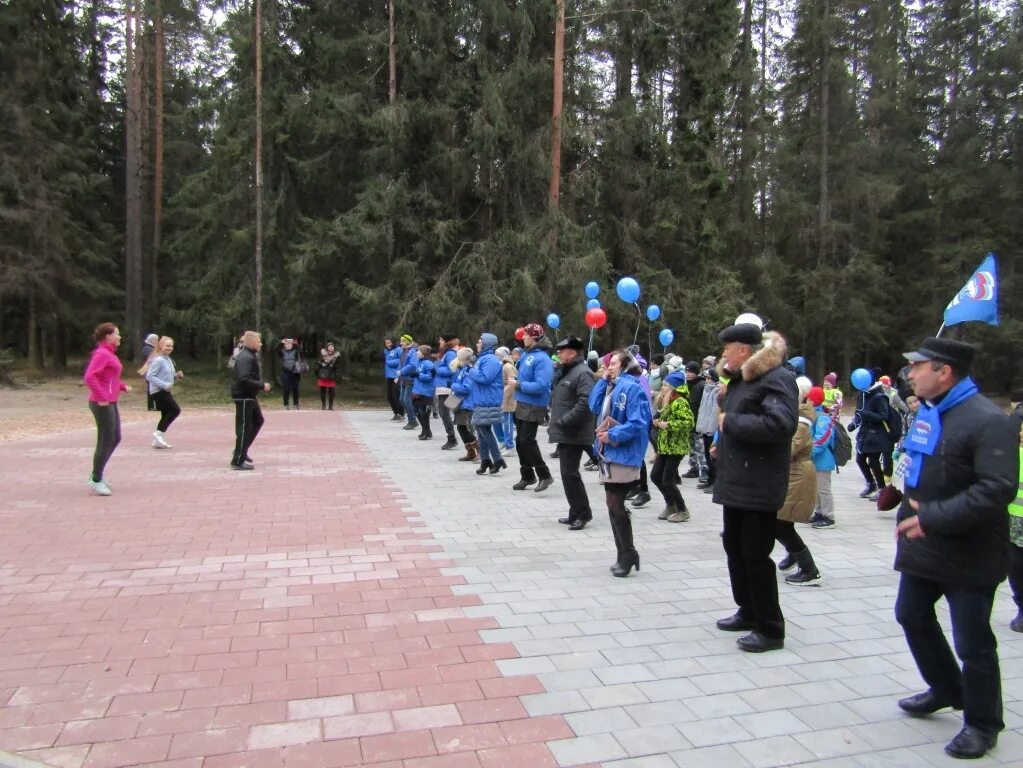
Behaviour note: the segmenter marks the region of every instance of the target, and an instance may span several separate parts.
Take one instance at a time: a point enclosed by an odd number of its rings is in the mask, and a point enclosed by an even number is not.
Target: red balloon
[[[588,327],[595,329],[599,329],[605,325],[607,318],[605,310],[598,307],[587,310],[585,317],[585,322]]]
[[[522,327],[518,327],[515,332],[515,339],[519,341],[523,341],[525,334],[525,329]]]

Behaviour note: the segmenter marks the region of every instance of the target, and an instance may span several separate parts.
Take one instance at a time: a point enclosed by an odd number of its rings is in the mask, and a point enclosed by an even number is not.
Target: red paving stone
[[[61,768],[346,768],[494,768],[556,765],[544,742],[574,735],[562,717],[528,717],[518,697],[545,690],[534,676],[503,678],[495,662],[518,655],[510,643],[485,644],[478,632],[499,626],[493,618],[465,616],[463,608],[480,604],[479,598],[451,592],[465,579],[440,572],[451,562],[430,558],[441,549],[423,523],[402,508],[402,499],[345,426],[343,414],[273,412],[253,449],[258,471],[239,474],[226,467],[234,430],[232,413],[186,413],[173,429],[174,451],[153,451],[144,424],[131,424],[107,471],[114,497],[91,496],[85,482],[92,446],[91,431],[0,445],[9,502],[0,521],[0,746]]]

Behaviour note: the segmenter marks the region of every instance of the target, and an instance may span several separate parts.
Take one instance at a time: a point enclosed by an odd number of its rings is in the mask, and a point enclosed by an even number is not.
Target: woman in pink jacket
[[[89,406],[97,425],[97,442],[89,484],[97,495],[110,496],[112,491],[103,479],[104,468],[122,438],[118,404],[120,393],[130,391],[130,387],[121,382],[122,365],[116,354],[121,338],[118,328],[112,323],[101,323],[93,333],[97,344],[84,375],[84,382],[89,390]]]

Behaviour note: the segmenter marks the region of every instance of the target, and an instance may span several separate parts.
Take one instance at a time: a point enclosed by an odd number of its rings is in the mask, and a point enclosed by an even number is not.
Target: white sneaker
[[[89,484],[92,489],[97,495],[104,496],[110,496],[112,492],[108,485],[102,480],[97,482],[90,479]]]
[[[168,449],[172,447],[169,443],[166,442],[163,432],[157,431],[153,433],[153,447],[161,449]]]

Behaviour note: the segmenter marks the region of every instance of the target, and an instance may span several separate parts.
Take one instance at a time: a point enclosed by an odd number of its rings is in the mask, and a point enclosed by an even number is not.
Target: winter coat
[[[467,371],[467,376],[472,383],[472,398],[475,408],[488,408],[495,407],[500,408],[503,398],[503,391],[502,364],[491,348],[481,353],[475,366]]]
[[[461,398],[461,402],[457,410],[462,410],[473,411],[473,406],[472,392],[473,382],[468,377],[468,371],[471,370],[471,366],[465,366],[459,368],[455,373],[451,384],[451,388],[453,393]]]
[[[261,367],[257,353],[244,346],[238,353],[235,359],[235,365],[232,371],[233,379],[231,389],[231,395],[233,399],[253,399],[263,392],[264,384],[261,374]]]
[[[108,342],[104,341],[97,345],[90,359],[83,377],[83,380],[89,391],[89,402],[97,402],[116,403],[121,392],[127,388],[120,378],[124,367],[116,354],[116,348]]]
[[[392,346],[390,349],[384,348],[384,377],[390,379],[397,378],[400,366],[400,360],[403,349],[399,346]]]
[[[401,359],[401,366],[399,372],[400,377],[404,380],[411,382],[418,368],[419,358],[418,349],[411,347],[404,351],[406,352]]]
[[[698,376],[688,383],[689,401],[694,421],[694,427],[699,418],[699,412],[702,405],[703,396],[706,385],[706,379],[702,376]]]
[[[791,440],[791,460],[788,478],[788,490],[782,507],[778,513],[778,519],[791,522],[809,522],[816,506],[817,490],[817,480],[816,471],[812,459],[813,436],[817,414],[811,404],[803,403],[800,407],[797,428]]]
[[[814,426],[813,445],[811,451],[811,456],[816,471],[825,472],[833,472],[837,466],[834,453],[835,435],[835,423],[821,405],[815,408],[816,418]]]
[[[531,348],[527,350],[520,361],[518,373],[518,381],[516,391],[516,401],[521,404],[536,406],[540,408],[547,408],[550,401],[553,372],[553,362],[550,358],[552,346],[547,338],[542,338]]]
[[[689,454],[691,445],[691,435],[694,429],[695,421],[690,402],[690,392],[687,384],[683,384],[674,389],[675,395],[659,414],[659,419],[668,423],[668,428],[658,430],[656,441],[656,450],[659,455],[684,456]]]
[[[516,381],[518,373],[516,366],[509,360],[503,362],[502,367],[503,394],[502,407],[502,412],[514,413],[516,409]]]
[[[170,391],[174,385],[176,372],[173,362],[169,357],[162,355],[157,355],[149,362],[145,376],[148,394],[154,394],[160,391]]]
[[[857,429],[856,440],[856,449],[859,454],[882,453],[891,450],[892,446],[886,427],[889,406],[889,401],[880,384],[876,384],[868,390],[859,394],[858,405],[854,418],[847,428],[851,432]]]
[[[435,366],[432,360],[424,359],[418,363],[414,376],[414,382],[411,394],[433,399],[435,392]]]
[[[341,353],[335,352],[333,353],[321,354],[318,362],[316,374],[318,379],[326,381],[336,381],[337,377],[337,364]]]
[[[699,434],[711,436],[717,431],[719,410],[718,395],[721,384],[709,379],[705,381],[702,399],[698,415],[696,417],[696,430]]]
[[[782,367],[786,347],[784,339],[777,332],[766,332],[764,336],[764,347],[743,364],[739,372],[728,373],[729,382],[721,398],[720,409],[725,415],[723,427],[719,431],[716,459],[716,481],[713,486],[713,502],[729,507],[775,513],[782,507],[787,493],[792,439],[798,423],[798,393],[794,376]]]
[[[457,351],[453,348],[448,348],[438,359],[435,368],[435,383],[437,390],[449,390],[454,374],[450,367],[451,363],[457,358]]]
[[[286,371],[298,373],[295,369],[297,365],[302,359],[301,353],[297,347],[293,347],[291,350],[281,349],[279,354],[281,359],[282,371]]]
[[[607,462],[636,467],[642,466],[645,457],[651,418],[649,398],[635,375],[621,374],[612,391],[608,416],[619,423],[608,431],[610,442],[606,444],[595,442],[594,448]],[[590,394],[589,407],[600,422],[608,381],[602,377],[595,385]]]
[[[899,522],[917,514],[925,536],[915,539],[899,536],[894,567],[898,571],[946,583],[990,587],[1006,578],[1010,553],[1007,506],[1016,496],[1019,479],[1019,432],[1012,419],[985,397],[978,394],[941,414],[941,433],[933,454],[924,458],[916,488],[907,488],[897,518]],[[919,511],[914,511],[909,505],[910,499],[919,502]]]
[[[594,442],[595,418],[589,407],[589,396],[594,387],[594,379],[591,372],[582,359],[577,359],[570,364],[561,367],[559,376],[554,385],[551,398],[551,412],[548,432],[550,440],[556,443],[574,445],[590,445]]]

